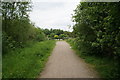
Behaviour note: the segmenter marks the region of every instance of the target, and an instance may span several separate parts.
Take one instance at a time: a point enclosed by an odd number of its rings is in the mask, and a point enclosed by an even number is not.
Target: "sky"
[[[44,29],[46,28],[49,29],[53,28],[54,29],[61,29],[65,31],[72,31],[72,26],[71,28],[68,26],[72,25],[71,26],[75,23],[72,22],[72,14],[75,12],[72,10],[75,10],[80,1],[78,0],[65,0],[67,1],[63,0],[32,0],[33,6],[32,12],[30,14],[30,20],[34,23],[35,23],[36,26]]]

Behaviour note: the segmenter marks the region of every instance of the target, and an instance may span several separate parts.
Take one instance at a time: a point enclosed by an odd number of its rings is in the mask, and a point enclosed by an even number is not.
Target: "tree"
[[[76,43],[77,47],[81,52],[82,54],[89,55],[93,55],[101,57],[108,57],[114,59],[116,62],[116,64],[120,64],[118,61],[119,61],[120,55],[120,43],[119,45],[120,39],[120,21],[120,17],[119,12],[120,14],[120,8],[117,6],[120,6],[120,2],[116,3],[108,3],[102,2],[104,3],[94,2],[88,2],[90,3],[85,2],[81,2],[77,7],[73,16],[73,20],[76,24],[75,23],[73,30],[74,28],[74,33],[75,33],[77,38],[76,39]],[[116,69],[112,70],[111,71],[117,72],[114,74],[112,74],[108,77],[118,77],[120,76],[119,73],[120,69],[117,68],[119,67],[115,65],[116,67]],[[118,71],[116,71],[117,69]]]
[[[31,8],[30,2],[10,2],[12,3],[8,2],[2,2],[2,28],[5,33],[9,36],[10,36],[15,40],[19,42],[22,42],[27,40],[29,36],[29,29],[31,28],[30,21],[28,16],[28,12],[32,9]]]
[[[51,33],[52,32],[48,29],[43,29],[43,31],[45,34],[46,35],[50,35]]]
[[[2,26],[3,32],[2,36],[4,37],[2,37],[3,43],[3,52],[5,53],[10,50],[17,48],[17,47],[21,48],[25,47],[23,46],[26,42],[31,41],[42,41],[46,39],[45,35],[40,28],[36,28],[34,24],[29,20],[28,12],[31,11],[31,2],[2,2]]]
[[[35,28],[35,33],[36,31],[35,36],[36,40],[38,41],[42,41],[46,40],[45,34],[44,34],[40,28]]]
[[[59,39],[63,39],[64,40],[67,36],[64,34],[60,34],[59,37]]]
[[[58,35],[54,35],[54,38],[57,39],[60,37]]]
[[[54,33],[59,36],[61,33],[62,35],[64,31],[59,29],[54,29],[53,32]]]
[[[54,35],[58,35],[60,39],[61,38],[62,39],[64,37],[62,37],[64,33],[64,35],[65,37],[69,37],[67,36],[72,37],[73,36],[72,32],[65,31],[58,29],[49,29],[51,30],[47,29],[43,29],[43,31],[46,35],[46,37],[47,35],[49,39],[54,39]],[[61,35],[61,37],[59,36]]]

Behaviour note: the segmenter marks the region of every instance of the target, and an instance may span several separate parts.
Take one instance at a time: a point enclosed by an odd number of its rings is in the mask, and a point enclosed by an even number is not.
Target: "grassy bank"
[[[74,39],[70,39],[66,41],[72,46],[72,48],[77,52],[75,53],[86,61],[84,62],[86,62],[92,65],[94,69],[98,72],[101,78],[103,78],[107,79],[112,80],[112,78],[116,78],[113,76],[117,75],[115,71],[118,71],[114,69],[116,69],[115,65],[114,67],[115,61],[114,60],[106,57],[102,57],[90,55],[84,55],[79,51],[81,50],[78,50],[74,42]]]
[[[2,75],[3,73],[3,78],[36,78],[40,73],[45,65],[46,61],[47,61],[48,57],[52,51],[55,45],[55,41],[51,40],[47,41],[39,42],[37,42],[33,44],[34,43],[30,43],[28,47],[27,45],[26,47],[22,49],[18,49],[14,51],[12,51],[7,54],[3,56],[3,71]],[[30,45],[31,44],[33,45]]]

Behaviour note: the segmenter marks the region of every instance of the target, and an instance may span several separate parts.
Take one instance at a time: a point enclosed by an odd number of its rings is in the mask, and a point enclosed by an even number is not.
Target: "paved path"
[[[56,44],[56,46],[53,51],[50,57],[49,58],[48,62],[47,62],[46,66],[41,74],[40,78],[98,78],[97,74],[92,68],[76,55],[74,51],[70,48],[70,46],[67,42],[63,41],[58,41]]]

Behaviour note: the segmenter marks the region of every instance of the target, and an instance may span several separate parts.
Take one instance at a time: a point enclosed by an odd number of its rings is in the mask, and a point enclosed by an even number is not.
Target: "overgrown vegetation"
[[[98,73],[100,78],[103,78],[103,80],[105,79],[106,80],[106,77],[108,80],[112,80],[116,77],[113,76],[117,74],[114,72],[116,70],[116,66],[114,66],[116,62],[115,61],[114,59],[111,59],[107,57],[103,57],[92,55],[86,55],[81,52],[77,47],[77,42],[76,44],[75,39],[68,39],[67,41],[72,47],[76,52],[77,55],[81,57],[80,58],[84,59],[85,61],[86,62],[90,64],[92,64],[92,66]]]
[[[120,25],[120,17],[119,12],[120,14],[120,7],[119,9],[120,3],[120,2],[116,3],[112,3],[102,2],[101,3],[97,2],[80,2],[80,3],[77,7],[73,16],[73,20],[75,23],[74,27],[74,31],[73,32],[77,35],[75,35],[76,37],[74,41],[73,42],[78,50],[80,51],[78,52],[85,56],[94,56],[99,57],[99,58],[95,59],[96,58],[91,58],[96,61],[101,58],[100,60],[106,58],[107,58],[114,61],[112,65],[110,66],[112,67],[111,69],[108,67],[106,61],[105,63],[106,65],[102,67],[98,69],[100,70],[101,68],[101,72],[104,72],[103,77],[108,78],[119,78],[120,76],[120,71],[119,67],[120,63],[119,61],[120,61]],[[93,63],[94,63],[94,61],[89,61]],[[98,64],[95,62],[95,66],[96,65]],[[99,64],[102,66],[102,63]],[[108,64],[110,63],[108,60]],[[105,68],[106,70],[102,69]],[[86,58],[90,59],[88,57]]]
[[[27,45],[26,47],[22,49],[18,48],[14,51],[10,51],[8,54],[3,56],[3,65],[2,63],[3,69],[3,78],[37,78],[40,74],[40,73],[42,70],[44,66],[46,61],[47,61],[48,57],[50,54],[55,45],[55,41],[54,40],[50,40],[48,41],[44,41],[35,43],[31,42],[28,43],[28,47]]]
[[[50,39],[64,39],[72,37],[76,38],[74,39],[69,39],[69,41],[74,47],[77,51],[78,54],[88,62],[94,65],[96,69],[100,72],[101,76],[105,78],[119,78],[120,76],[120,68],[119,70],[120,64],[120,14],[119,16],[120,10],[120,2],[116,3],[110,3],[88,2],[90,3],[85,2],[81,2],[77,7],[73,16],[73,22],[75,22],[74,28],[73,32],[69,32],[58,29],[42,29],[35,27],[35,25],[29,20],[29,16],[28,14],[31,10],[32,9],[31,2],[2,2],[2,29],[3,31],[2,38],[3,70],[3,78],[36,78],[42,69],[49,55],[55,44],[55,41],[52,41]],[[45,41],[43,40],[47,40],[48,39],[51,41]]]
[[[35,25],[29,20],[29,16],[28,14],[31,10],[31,2],[2,2],[2,39],[2,52],[3,56],[2,65],[2,77],[5,78],[36,78],[40,73],[45,64],[46,61],[52,50],[55,45],[55,41],[50,41],[52,40],[46,41],[44,40],[47,40],[46,36],[42,30],[42,29],[35,27]]]
[[[40,28],[35,27],[29,19],[29,15],[28,14],[31,10],[31,2],[2,2],[2,24],[3,36],[2,34],[3,38],[2,36],[3,46],[3,55],[7,53],[10,50],[15,50],[17,48],[24,48],[24,44],[29,41],[42,41],[46,39],[45,35]]]

